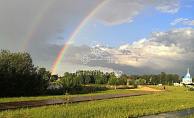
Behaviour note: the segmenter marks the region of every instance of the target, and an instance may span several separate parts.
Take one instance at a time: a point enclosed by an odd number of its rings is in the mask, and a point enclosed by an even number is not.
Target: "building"
[[[185,78],[182,78],[182,83],[187,84],[192,84],[192,78],[189,72],[189,67],[187,70],[187,74],[183,77]]]

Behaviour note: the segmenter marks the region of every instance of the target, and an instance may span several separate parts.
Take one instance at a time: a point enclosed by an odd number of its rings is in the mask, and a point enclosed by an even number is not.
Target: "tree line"
[[[132,75],[128,76],[128,78],[133,79],[135,80],[140,79],[140,78],[145,80],[147,84],[154,85],[162,84],[165,85],[173,85],[173,83],[178,83],[180,82],[179,75],[177,74],[166,74],[165,72],[161,72],[161,73],[157,75],[152,75],[154,74],[150,75],[141,75],[143,76],[139,75]]]

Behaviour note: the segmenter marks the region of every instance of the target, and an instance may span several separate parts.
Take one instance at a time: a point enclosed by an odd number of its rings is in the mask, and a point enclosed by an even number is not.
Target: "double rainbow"
[[[67,50],[71,41],[75,38],[80,31],[82,29],[92,16],[96,15],[94,14],[96,13],[107,3],[108,3],[109,0],[105,0],[103,1],[89,13],[77,27],[68,39],[65,45],[64,45],[57,58],[52,69],[52,75],[55,74],[58,67],[63,57],[63,56]]]
[[[39,14],[36,16],[34,21],[30,27],[29,31],[25,37],[24,38],[22,42],[23,42],[21,47],[20,51],[23,51],[21,52],[25,51],[30,43],[30,41],[37,28],[41,22],[44,16],[51,6],[53,4],[54,0],[49,0],[40,10]]]

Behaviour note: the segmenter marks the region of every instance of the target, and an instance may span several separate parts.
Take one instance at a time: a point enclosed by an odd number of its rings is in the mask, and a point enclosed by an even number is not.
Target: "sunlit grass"
[[[4,111],[0,112],[0,117],[35,117],[33,118],[42,117],[52,118],[55,117],[71,117],[75,118],[86,117],[110,117],[108,118],[117,117],[133,117],[146,115],[159,113],[163,112],[174,111],[184,109],[193,108],[194,106],[194,95],[193,91],[184,91],[188,88],[180,87],[166,87],[166,89],[171,90],[173,90],[170,92],[166,92],[154,94],[139,96],[128,97],[111,99],[107,99],[94,101],[77,103],[69,104],[58,105],[48,106],[33,108],[16,110],[12,110]]]

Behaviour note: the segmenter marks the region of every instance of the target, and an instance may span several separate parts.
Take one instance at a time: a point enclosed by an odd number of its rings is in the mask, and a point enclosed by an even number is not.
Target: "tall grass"
[[[166,87],[166,89],[171,90],[173,90],[171,92],[167,92],[147,95],[139,96],[127,97],[121,98],[109,99],[77,103],[69,104],[57,105],[40,107],[27,109],[13,110],[4,111],[0,112],[0,117],[24,117],[28,118],[29,117],[38,118],[45,117],[50,118],[57,117],[67,117],[67,118],[71,117],[75,118],[86,117],[106,117],[110,118],[117,117],[134,117],[152,114],[156,114],[156,113],[172,111],[190,108],[194,108],[194,95],[193,91],[184,91],[188,88],[180,87]]]

